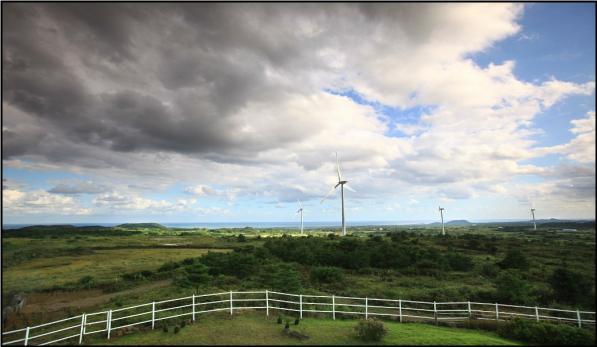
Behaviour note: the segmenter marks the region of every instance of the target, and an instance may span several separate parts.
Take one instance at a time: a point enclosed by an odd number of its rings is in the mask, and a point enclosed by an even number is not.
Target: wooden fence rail
[[[501,321],[517,317],[539,321],[555,321],[574,324],[580,327],[587,325],[595,326],[595,312],[591,311],[569,310],[490,303],[483,303],[467,301],[453,302],[428,302],[399,299],[364,298],[354,297],[299,294],[293,294],[266,290],[262,291],[233,291],[210,294],[204,294],[153,302],[127,307],[85,314],[25,328],[2,332],[2,345],[45,345],[68,341],[82,344],[84,336],[105,332],[107,340],[115,330],[138,325],[146,325],[155,330],[155,322],[186,316],[195,321],[197,314],[221,311],[227,311],[232,315],[235,310],[252,309],[264,309],[268,316],[272,310],[297,312],[300,319],[305,313],[330,314],[333,320],[340,315],[359,315],[367,318],[371,316],[394,317],[400,322],[404,322],[408,318],[412,320],[446,321],[450,320],[481,319]]]

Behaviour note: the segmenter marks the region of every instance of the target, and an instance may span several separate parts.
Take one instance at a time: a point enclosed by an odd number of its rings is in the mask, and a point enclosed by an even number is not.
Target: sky
[[[298,199],[304,203],[305,221],[332,221],[341,219],[339,191],[323,202],[319,201],[336,184],[335,151],[343,174],[355,192],[345,191],[347,225],[354,221],[439,220],[438,206],[445,207],[445,219],[529,219],[531,205],[539,218],[595,218],[595,3],[410,3],[345,4],[335,3],[184,3],[172,4],[128,3],[2,3],[2,209],[3,223],[219,222],[297,221]]]

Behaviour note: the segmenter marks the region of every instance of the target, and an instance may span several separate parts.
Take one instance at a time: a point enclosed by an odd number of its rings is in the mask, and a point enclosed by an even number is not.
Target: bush
[[[182,321],[180,327],[181,325],[181,329],[185,327],[186,326],[186,322],[184,320]]]
[[[549,278],[549,282],[554,292],[554,294],[557,300],[566,303],[575,304],[582,303],[587,298],[586,294],[591,292],[592,285],[591,280],[587,278],[580,273],[569,270],[565,268],[557,268]]]
[[[323,283],[338,284],[344,281],[344,274],[342,270],[334,267],[324,266],[319,267],[315,267],[311,272],[311,280],[315,282]]]
[[[375,317],[367,320],[360,320],[355,328],[356,332],[358,338],[364,341],[369,341],[373,342],[380,341],[387,334],[387,330],[381,321],[376,320]]]
[[[503,324],[498,327],[498,334],[503,337],[510,338],[535,344],[556,345],[595,345],[595,335],[587,330],[567,325],[532,321],[517,318]]]
[[[167,325],[165,323],[162,327],[162,331],[166,333],[168,333],[169,330]]]
[[[180,327],[179,326],[175,326],[174,331],[175,335],[176,334],[180,331]]]
[[[277,320],[277,324],[282,324],[282,320],[283,321],[281,316],[278,316]]]
[[[298,319],[297,317],[294,322],[294,325],[299,325],[300,321],[299,317]]]
[[[497,263],[497,265],[504,269],[508,269],[510,268],[524,270],[528,270],[529,266],[529,262],[526,256],[519,250],[515,249],[516,250],[509,250],[503,260]]]
[[[289,329],[289,322],[287,321],[286,320],[285,327],[284,329],[287,330]]]
[[[520,273],[516,270],[507,270],[500,272],[495,281],[497,289],[497,297],[500,302],[512,304],[528,304],[534,301],[531,295],[531,285],[526,280],[521,277]]]

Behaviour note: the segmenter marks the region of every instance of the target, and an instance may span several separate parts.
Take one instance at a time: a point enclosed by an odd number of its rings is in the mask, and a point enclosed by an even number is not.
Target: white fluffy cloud
[[[207,11],[199,5],[125,7],[112,15],[114,26],[104,27],[106,12],[98,12],[102,20],[94,21],[73,10],[39,6],[31,23],[9,23],[6,50],[7,77],[12,82],[2,109],[6,115],[2,139],[7,155],[5,166],[72,171],[129,185],[125,194],[84,183],[57,185],[53,191],[65,194],[94,193],[93,209],[176,212],[201,210],[194,198],[223,197],[232,202],[239,196],[285,202],[322,197],[334,180],[334,152],[338,152],[348,179],[359,192],[353,199],[387,199],[398,195],[466,199],[488,193],[514,195],[512,179],[519,175],[539,175],[548,180],[553,169],[522,162],[550,153],[559,153],[580,164],[595,163],[595,114],[573,122],[574,141],[550,148],[536,148],[534,138],[540,131],[534,123],[537,115],[569,96],[594,94],[595,82],[575,83],[553,79],[542,82],[526,82],[514,75],[515,60],[479,66],[469,57],[519,33],[524,5],[503,3],[475,4],[341,4],[275,5],[256,4],[210,5]],[[368,99],[403,110],[421,105],[428,110],[416,124],[377,113],[373,106],[359,104],[338,92],[352,90]],[[164,190],[178,182],[193,199],[154,200],[142,196],[149,190]],[[542,186],[526,186],[552,198],[560,183],[552,180]],[[139,21],[141,9],[151,15],[152,21]],[[573,190],[565,194],[579,194],[583,204],[592,198]],[[62,82],[60,93],[49,87],[58,79]],[[32,30],[42,23],[52,31]],[[34,76],[56,77],[50,83]],[[398,129],[401,138],[387,135]]]

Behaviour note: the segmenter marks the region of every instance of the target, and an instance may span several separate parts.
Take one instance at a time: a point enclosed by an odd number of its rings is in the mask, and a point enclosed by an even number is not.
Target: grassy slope
[[[2,272],[3,291],[37,290],[75,281],[86,275],[91,275],[98,281],[115,279],[123,273],[142,270],[155,270],[168,261],[179,261],[185,258],[198,257],[209,252],[204,249],[165,249],[138,249],[98,250],[90,254],[75,256],[64,256],[48,258],[39,258],[24,262],[17,267],[9,267]],[[213,252],[222,250],[209,250]]]
[[[291,330],[297,330],[311,337],[306,340],[302,341],[286,336],[282,332],[283,326],[276,323],[276,315],[270,314],[269,320],[261,313],[245,312],[241,314],[235,314],[232,318],[226,314],[219,313],[201,317],[198,323],[183,328],[178,334],[174,334],[172,326],[169,333],[164,333],[160,328],[153,331],[139,332],[109,340],[97,337],[90,342],[94,344],[159,345],[180,345],[184,344],[195,345],[289,345],[293,344],[314,345],[328,345],[332,344],[353,345],[360,345],[364,343],[354,337],[353,328],[358,320],[337,320],[313,318],[305,318],[298,327],[291,324]],[[520,343],[498,337],[492,333],[482,331],[441,327],[426,324],[385,322],[389,332],[381,344],[396,345],[517,345]]]

